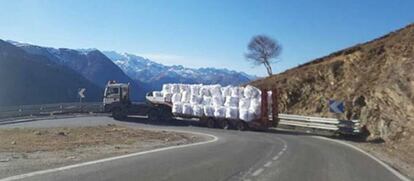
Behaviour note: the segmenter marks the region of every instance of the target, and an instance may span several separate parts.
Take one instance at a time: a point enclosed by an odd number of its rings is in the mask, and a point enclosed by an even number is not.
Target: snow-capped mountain
[[[133,79],[150,84],[156,89],[160,88],[163,83],[195,83],[210,84],[233,85],[237,85],[249,82],[250,81],[257,78],[246,73],[234,71],[226,69],[206,68],[200,68],[196,69],[192,68],[187,68],[180,65],[171,66],[167,66],[133,54],[125,53],[120,53],[112,51],[104,51],[102,52],[123,70],[123,71]]]

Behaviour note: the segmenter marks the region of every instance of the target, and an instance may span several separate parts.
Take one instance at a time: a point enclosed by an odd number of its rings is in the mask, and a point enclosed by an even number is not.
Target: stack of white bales
[[[163,97],[167,101],[173,103],[172,112],[176,115],[186,115],[200,117],[202,116],[233,119],[239,119],[249,122],[259,117],[261,112],[261,91],[253,86],[240,87],[230,86],[223,87],[219,85],[186,84],[164,84],[162,90],[163,91],[154,91],[153,96]]]

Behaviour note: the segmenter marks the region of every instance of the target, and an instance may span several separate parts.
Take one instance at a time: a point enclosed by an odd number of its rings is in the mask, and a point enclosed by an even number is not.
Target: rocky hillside
[[[252,82],[253,85],[264,88],[278,88],[280,93],[280,104],[281,112],[305,115],[315,115],[329,117],[335,117],[329,111],[327,101],[331,99],[344,100],[346,105],[346,113],[342,116],[360,120],[367,125],[371,139],[379,139],[397,144],[401,143],[414,142],[414,23],[404,28],[369,42],[361,44],[342,50],[273,76]],[[411,145],[413,151],[414,146]]]

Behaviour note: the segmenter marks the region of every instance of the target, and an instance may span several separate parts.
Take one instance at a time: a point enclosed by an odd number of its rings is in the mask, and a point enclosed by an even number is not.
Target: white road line
[[[331,139],[325,137],[317,136],[311,136],[315,138],[316,138],[330,141],[344,145],[352,148],[366,155],[377,162],[388,170],[396,176],[403,181],[411,181],[407,177],[403,175],[391,167],[387,164],[380,160],[374,156],[363,150],[353,145],[342,141]]]
[[[279,158],[278,154],[277,156],[273,157],[274,162],[275,161]]]
[[[263,172],[265,170],[262,168],[257,169],[252,175],[252,176],[256,177],[254,176],[257,176]]]
[[[13,176],[2,179],[0,179],[0,181],[9,181],[18,180],[30,177],[49,173],[61,171],[68,170],[79,167],[87,166],[110,161],[132,157],[146,154],[158,152],[168,150],[187,147],[206,144],[214,142],[218,140],[216,136],[208,134],[188,131],[176,131],[174,132],[188,133],[202,135],[214,138],[212,139],[207,141],[194,143],[190,144],[173,146],[155,149],[153,150],[144,151],[130,154],[112,157],[93,161],[76,164],[62,167],[44,170]]]
[[[268,161],[265,165],[264,163],[264,167],[270,167],[272,163],[272,161]]]

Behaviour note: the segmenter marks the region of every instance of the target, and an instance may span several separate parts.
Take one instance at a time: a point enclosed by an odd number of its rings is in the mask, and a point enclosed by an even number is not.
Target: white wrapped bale
[[[182,110],[182,114],[187,115],[192,115],[193,114],[193,110],[191,104],[185,103],[184,105],[183,103]]]
[[[222,90],[222,96],[224,97],[231,96],[231,88],[233,87],[229,86],[225,86],[227,87],[224,87],[220,90]]]
[[[244,121],[249,122],[255,119],[255,117],[253,113],[248,109],[239,109],[239,119],[243,120]]]
[[[260,116],[261,112],[261,99],[257,98],[258,99],[251,99],[249,110],[251,112],[256,116]]]
[[[170,93],[163,93],[164,100],[167,102],[172,102],[172,95],[174,94]]]
[[[185,103],[189,103],[191,98],[191,95],[189,91],[183,91],[182,94],[181,102]]]
[[[180,92],[190,92],[191,91],[190,86],[191,85],[185,84],[179,84],[180,90]]]
[[[223,98],[220,96],[213,96],[212,99],[212,105],[217,107],[218,106],[223,106],[224,102]]]
[[[160,91],[153,91],[153,96],[156,97],[163,97],[163,93]]]
[[[244,90],[244,97],[249,98],[259,98],[261,96],[261,92],[258,88],[248,85],[247,85]]]
[[[192,94],[190,99],[190,103],[192,104],[196,104],[197,105],[201,104],[203,99],[202,98],[202,97],[198,95],[194,95]]]
[[[175,93],[172,95],[172,99],[171,102],[173,103],[177,103],[181,102],[181,97],[182,97],[180,93]]]
[[[200,94],[200,90],[202,86],[201,84],[197,84],[195,85],[191,85],[190,87],[190,91],[192,95],[196,95],[199,96]]]
[[[216,96],[217,97],[221,97],[222,95],[221,90],[221,86],[219,85],[211,85],[210,88],[210,92],[212,97]]]
[[[210,90],[209,86],[203,85],[200,89],[200,95],[203,96],[211,96]]]
[[[238,115],[239,111],[237,107],[227,107],[226,109],[226,113],[225,117],[229,119],[238,119]]]
[[[183,105],[180,103],[174,103],[172,107],[172,113],[175,114],[181,114],[184,112],[182,111]]]
[[[214,107],[214,117],[221,118],[225,118],[226,112],[226,108],[222,106],[216,106],[218,107]]]
[[[208,96],[203,96],[202,101],[202,103],[201,104],[205,106],[209,106],[212,105],[212,98]]]
[[[225,101],[224,106],[229,107],[238,107],[239,105],[239,97],[226,96],[226,97]]]
[[[244,96],[243,92],[244,88],[242,87],[232,87],[231,90],[231,96],[236,97],[243,98]]]
[[[180,92],[180,88],[178,84],[170,84],[170,89],[171,93],[175,94]]]
[[[171,93],[171,84],[163,84],[162,88],[162,92],[165,93]]]
[[[204,115],[208,117],[213,117],[214,115],[214,108],[211,106],[204,106]]]
[[[249,99],[251,98],[240,98],[239,101],[239,109],[245,109],[245,110],[249,109],[251,100]]]
[[[192,107],[193,111],[193,115],[199,117],[203,116],[204,109],[203,108],[201,105],[193,105]]]

